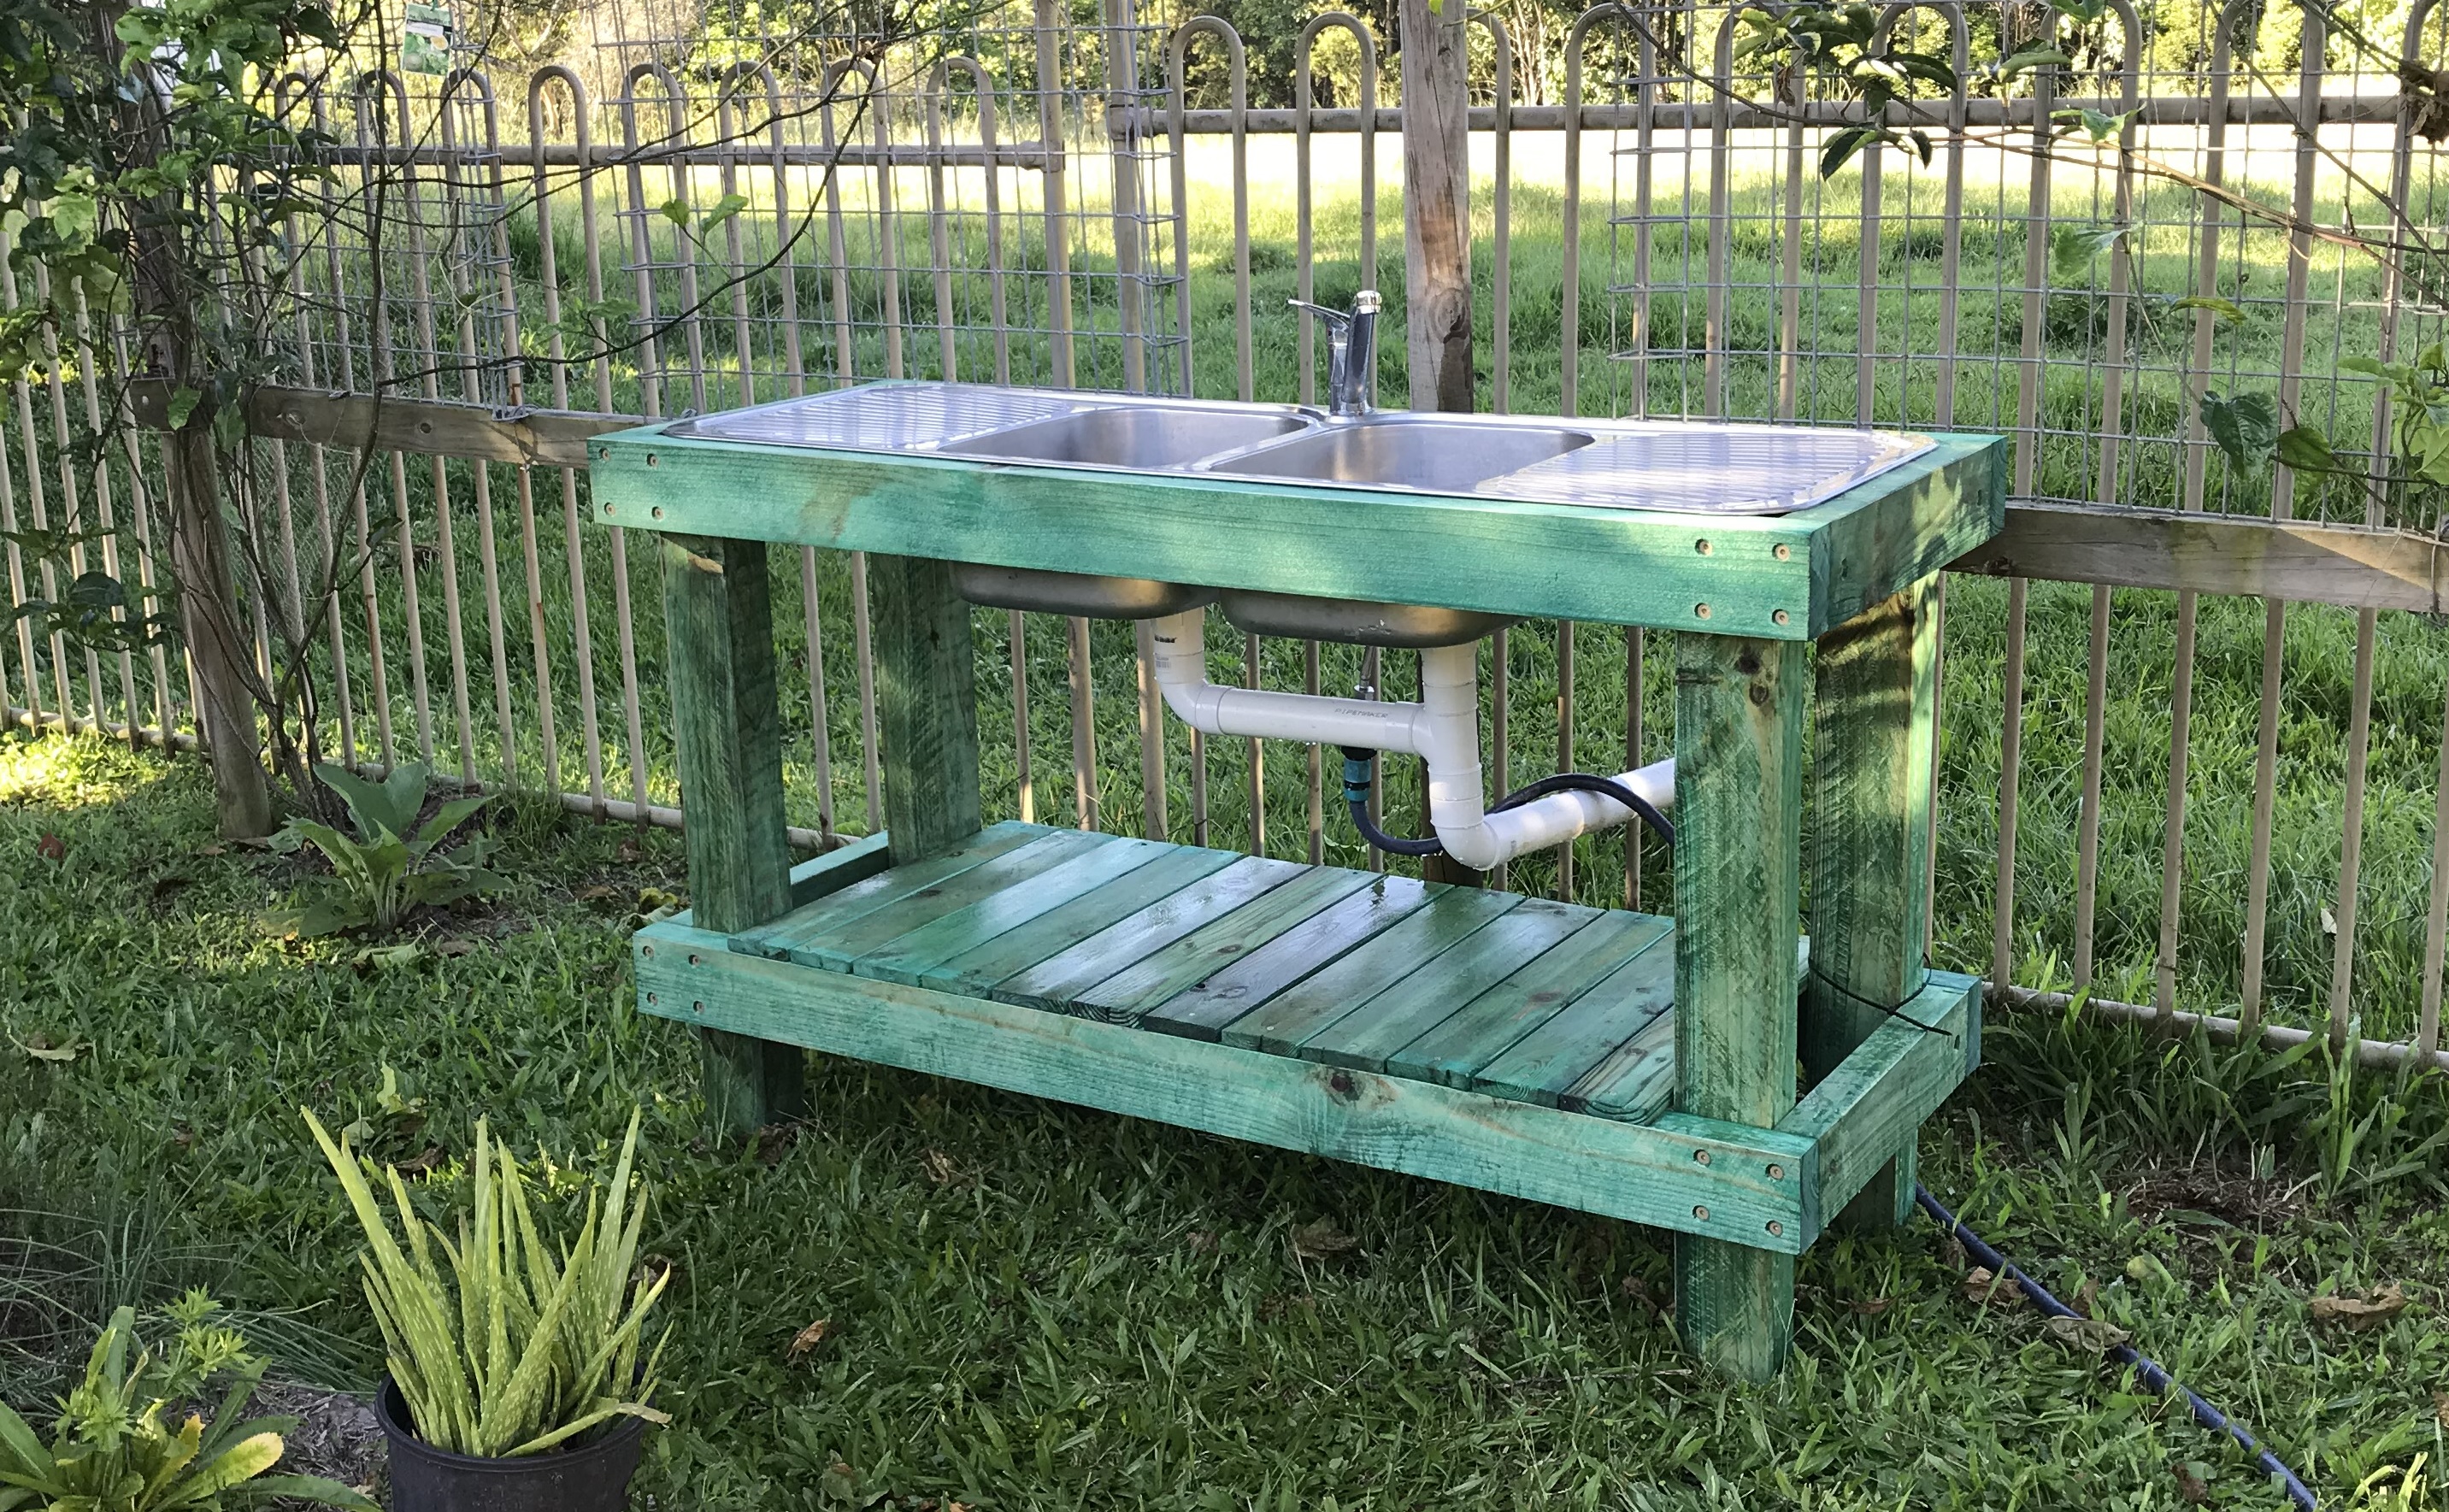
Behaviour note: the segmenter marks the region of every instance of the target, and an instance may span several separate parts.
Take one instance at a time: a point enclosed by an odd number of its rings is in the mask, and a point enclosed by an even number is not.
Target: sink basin
[[[1215,466],[1215,470],[1236,474],[1461,493],[1484,483],[1592,444],[1592,434],[1569,429],[1499,420],[1471,422],[1421,414],[1394,412],[1331,425]]]
[[[1250,590],[1225,590],[1219,595],[1226,619],[1246,634],[1406,648],[1436,647],[1473,641],[1515,622],[1514,617],[1474,611],[1348,599],[1316,598]]]
[[[1308,429],[1311,422],[1298,412],[1221,408],[1137,405],[1089,410],[942,446],[938,452],[948,455],[1142,469],[1182,469],[1211,457],[1269,442]]]
[[[955,589],[966,600],[980,605],[1102,619],[1140,620],[1164,616],[1213,603],[1217,595],[1212,588],[1144,579],[1098,576],[972,564],[954,564]]]

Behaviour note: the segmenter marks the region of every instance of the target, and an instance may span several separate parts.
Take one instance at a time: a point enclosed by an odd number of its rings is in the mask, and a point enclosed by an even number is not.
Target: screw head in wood
[[[1695,616],[1699,619],[1706,620],[1709,618],[1711,613],[1710,606],[1706,603],[1702,603],[1695,605]]]
[[[1772,620],[1775,624],[1784,625],[1789,622],[1789,612],[1784,609],[1777,609],[1772,612]]]
[[[703,1014],[704,1008],[704,1004],[701,1001],[692,1002],[692,1012]]]
[[[1710,1153],[1705,1149],[1696,1149],[1693,1153],[1693,1158],[1696,1163],[1703,1165],[1710,1164],[1711,1158]]]
[[[1766,1224],[1766,1232],[1772,1236],[1782,1236],[1784,1231],[1782,1222],[1775,1220],[1769,1220]]]
[[[646,993],[646,1002],[651,1005],[657,1004],[659,1001],[658,995],[652,992]]]
[[[1706,1205],[1696,1205],[1692,1211],[1695,1219],[1704,1221],[1707,1220],[1709,1214]]]
[[[650,453],[646,458],[646,465],[651,468],[659,466],[659,462],[656,454]]]
[[[657,519],[663,518],[665,511],[661,506],[651,507],[650,513],[652,518]]]
[[[1784,561],[1789,559],[1791,555],[1791,549],[1788,545],[1781,543],[1773,547],[1773,557],[1779,561]]]
[[[1782,1180],[1784,1177],[1784,1171],[1783,1166],[1779,1164],[1769,1164],[1766,1169],[1767,1177],[1772,1180]]]
[[[1695,544],[1696,553],[1706,556],[1711,554],[1713,548],[1710,542],[1707,539],[1698,539]]]

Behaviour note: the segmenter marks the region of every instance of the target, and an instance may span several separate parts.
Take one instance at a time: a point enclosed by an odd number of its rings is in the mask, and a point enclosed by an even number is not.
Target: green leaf
[[[2051,260],[2053,272],[2062,278],[2073,278],[2084,273],[2098,255],[2111,249],[2131,228],[2122,224],[2079,226],[2059,223],[2051,229]]]
[[[1861,147],[1881,139],[1881,132],[1866,124],[1845,128],[1834,134],[1825,144],[1819,166],[1820,176],[1824,180],[1834,176]]]
[[[208,1504],[214,1496],[267,1471],[280,1460],[285,1445],[279,1434],[265,1432],[244,1439],[201,1468],[179,1488],[182,1499]]]
[[[301,1474],[263,1475],[248,1483],[243,1489],[252,1497],[305,1501],[332,1506],[358,1509],[362,1512],[378,1512],[378,1503],[341,1483],[324,1477]]]
[[[2199,411],[2208,433],[2240,474],[2251,474],[2274,454],[2281,430],[2277,406],[2269,394],[2246,393],[2227,398],[2207,392],[2199,399]]]
[[[491,796],[481,794],[453,800],[444,804],[417,833],[416,844],[421,849],[430,849],[491,801]]]
[[[2074,62],[2067,53],[2051,48],[2036,48],[2017,53],[2003,60],[1998,70],[2001,77],[2008,77],[2043,67],[2071,67]]]
[[[423,804],[429,776],[423,764],[410,761],[393,769],[379,785],[332,763],[317,765],[316,775],[341,797],[356,821],[362,837],[371,840],[380,832],[396,836],[407,834]]]
[[[190,387],[182,386],[173,392],[167,403],[166,417],[171,430],[183,430],[202,397],[200,392]]]
[[[689,218],[689,206],[685,199],[675,197],[664,202],[660,207],[660,213],[668,220],[678,226],[686,227]]]
[[[725,194],[704,212],[700,221],[701,231],[709,231],[734,217],[748,205],[750,200],[745,196],[735,192]]]
[[[2390,367],[2375,358],[2358,355],[2351,355],[2337,358],[2334,365],[2339,371],[2361,373],[2378,378],[2386,378],[2391,376]]]
[[[2282,432],[2275,442],[2275,456],[2282,465],[2298,471],[2331,472],[2343,470],[2329,438],[2318,429],[2300,424]]]
[[[2113,114],[2087,107],[2063,109],[2053,112],[2053,120],[2082,127],[2093,144],[2107,143],[2120,137],[2141,112],[2140,106],[2133,110]]]
[[[4,1403],[0,1403],[0,1467],[31,1478],[41,1478],[53,1474],[53,1459],[26,1422]]]
[[[2195,295],[2173,300],[2171,308],[2175,310],[2197,310],[2208,312],[2221,321],[2231,323],[2241,322],[2247,317],[2244,309],[2233,301],[2219,297]],[[2343,368],[2347,362],[2343,358],[2339,365]]]

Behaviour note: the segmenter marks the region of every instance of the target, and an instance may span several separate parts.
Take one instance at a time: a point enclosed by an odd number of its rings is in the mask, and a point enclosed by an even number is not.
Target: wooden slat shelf
[[[1005,822],[927,860],[890,868],[881,836],[795,870],[789,913],[729,935],[697,929],[686,916],[640,932],[635,946],[644,1011],[762,1039],[834,1050],[1307,1150],[1326,1114],[1354,1125],[1350,1158],[1496,1189],[1776,1250],[1800,1250],[1852,1190],[1832,1191],[1824,1143],[1850,1173],[1845,1139],[1892,1152],[1894,1118],[1923,1118],[1976,1060],[1970,979],[1938,976],[1907,1010],[1924,1024],[1870,1044],[1795,1111],[1798,1132],[1758,1130],[1674,1114],[1674,928],[1668,918],[1070,830]],[[1470,1152],[1489,1140],[1527,1143],[1540,1158],[1490,1163]],[[1284,1135],[1248,1126],[1251,1108],[1273,1091]],[[1013,1045],[1074,1047],[1042,1065]],[[1185,1074],[1224,1100],[1206,1117]],[[1882,1126],[1864,1137],[1846,1132],[1877,1112]],[[1637,1181],[1613,1169],[1628,1158],[1643,1165]]]

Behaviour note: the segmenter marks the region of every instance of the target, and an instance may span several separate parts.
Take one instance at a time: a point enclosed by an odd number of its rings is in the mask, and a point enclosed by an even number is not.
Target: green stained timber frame
[[[1991,539],[2005,523],[2005,441],[1993,435],[1938,434],[1933,450],[1825,503],[1783,516],[1705,515],[1282,484],[1194,474],[1143,474],[1025,466],[925,454],[890,455],[670,436],[659,423],[589,442],[593,520],[603,525],[1058,571],[1136,577],[1309,596],[1356,598],[1784,641],[1812,640]]]
[[[1670,1112],[1641,1124],[1356,1069],[746,954],[728,936],[694,928],[685,915],[643,928],[631,941],[640,1011],[707,1028],[955,1079],[1772,1251],[1796,1254],[1978,1062],[1977,981],[1940,972],[1772,1130]]]

